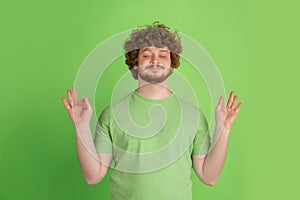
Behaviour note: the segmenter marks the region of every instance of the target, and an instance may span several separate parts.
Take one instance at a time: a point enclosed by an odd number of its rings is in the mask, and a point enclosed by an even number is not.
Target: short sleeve
[[[102,112],[97,123],[96,128],[94,140],[95,147],[97,151],[97,152],[106,153],[112,153],[112,142],[110,132],[110,125],[111,117],[110,110],[110,106],[107,106]]]
[[[211,143],[211,138],[209,133],[209,129],[207,121],[203,113],[200,110],[199,122],[197,130],[197,132],[193,141],[193,148],[192,155],[204,155],[208,154]]]

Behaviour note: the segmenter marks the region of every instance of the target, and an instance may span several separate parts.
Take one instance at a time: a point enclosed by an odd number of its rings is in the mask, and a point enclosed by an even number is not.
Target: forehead
[[[156,51],[161,52],[168,52],[169,53],[170,52],[168,48],[169,47],[163,47],[159,48],[152,46],[150,47],[145,47],[140,50],[140,53],[147,51],[156,52]]]

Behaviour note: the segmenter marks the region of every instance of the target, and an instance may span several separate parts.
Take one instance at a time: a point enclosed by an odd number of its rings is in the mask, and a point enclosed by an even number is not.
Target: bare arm
[[[96,184],[102,180],[105,176],[107,173],[111,159],[112,159],[111,154],[97,153],[94,145],[92,136],[91,131],[89,127],[84,127],[79,129],[76,129],[76,146],[79,163],[85,179],[87,183],[87,184],[91,185],[92,184]]]
[[[197,155],[193,156],[193,166],[196,173],[200,180],[204,183],[211,186],[215,185],[218,178],[222,170],[225,161],[228,143],[229,131],[229,129],[225,128],[224,128],[221,133],[221,134],[213,148],[207,156],[203,158]]]
[[[73,96],[71,95],[71,91],[67,90],[69,102],[62,96],[62,100],[67,110],[71,120],[74,124],[76,137],[76,145],[77,153],[81,169],[83,173],[85,179],[88,184],[95,184],[102,180],[106,174],[111,161],[111,154],[97,153],[93,140],[90,127],[90,122],[92,113],[92,109],[87,98],[83,97],[80,101],[78,101],[77,92],[75,87],[73,87]]]
[[[228,144],[230,129],[236,117],[241,106],[240,102],[236,108],[236,104],[238,97],[231,92],[227,105],[225,106],[223,97],[221,97],[215,113],[216,117],[216,124],[213,141],[213,147],[209,153],[205,157],[201,157],[197,155],[193,156],[193,166],[196,173],[200,180],[204,183],[211,186],[215,185],[219,176],[221,172],[225,161]]]

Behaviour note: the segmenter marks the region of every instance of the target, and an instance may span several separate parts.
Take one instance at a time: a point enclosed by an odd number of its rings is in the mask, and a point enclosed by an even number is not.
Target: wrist
[[[231,126],[229,125],[224,124],[224,128],[230,130]]]
[[[89,130],[90,129],[90,125],[88,124],[81,124],[79,125],[75,125],[75,128],[76,132],[85,132]]]
[[[223,130],[223,134],[227,137],[229,137],[230,129],[230,125],[229,127],[224,125]]]
[[[231,127],[230,125],[223,123],[217,123],[215,132],[219,132],[220,134],[222,133],[226,135],[229,134]]]

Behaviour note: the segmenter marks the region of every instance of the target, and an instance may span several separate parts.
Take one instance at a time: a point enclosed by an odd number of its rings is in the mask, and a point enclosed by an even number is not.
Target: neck
[[[165,98],[172,94],[172,93],[168,88],[168,82],[167,78],[164,82],[160,83],[154,83],[156,84],[149,83],[139,79],[138,82],[138,87],[136,90],[138,93],[147,98],[153,99],[157,100]]]

